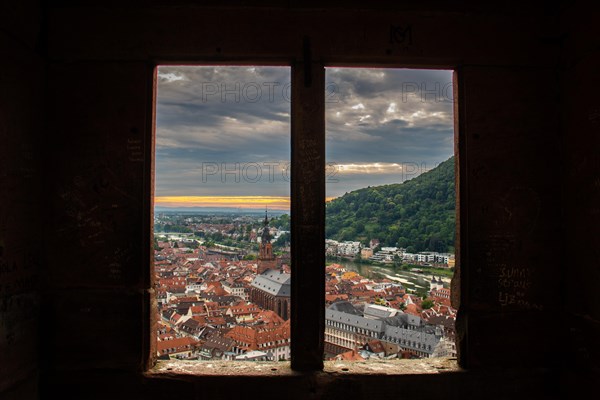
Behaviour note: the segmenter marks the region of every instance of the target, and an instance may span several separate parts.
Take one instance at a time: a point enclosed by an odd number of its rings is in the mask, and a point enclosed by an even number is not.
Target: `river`
[[[381,266],[377,265],[361,264],[348,260],[341,259],[336,261],[328,261],[327,264],[336,263],[344,266],[347,270],[356,272],[362,276],[368,278],[375,280],[379,279],[386,278],[396,282],[400,282],[408,291],[416,291],[420,292],[429,291],[432,275],[426,272],[422,273],[411,272],[389,266]],[[450,287],[450,278],[441,276],[445,288]]]

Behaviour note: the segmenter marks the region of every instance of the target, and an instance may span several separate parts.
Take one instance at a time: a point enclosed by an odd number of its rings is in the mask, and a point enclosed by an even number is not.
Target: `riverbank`
[[[454,268],[441,268],[424,266],[420,265],[405,264],[400,267],[403,271],[404,270],[417,273],[421,273],[425,275],[433,275],[440,276],[448,278],[452,278],[454,274]],[[414,271],[418,269],[420,271]]]
[[[382,263],[365,260],[361,260],[339,257],[326,257],[326,264],[328,265],[334,263],[345,265],[347,264],[358,265],[371,266],[388,269],[391,271],[404,271],[426,275],[434,275],[451,279],[454,274],[454,268],[448,268],[427,266],[416,264]]]
[[[363,277],[376,280],[384,278],[400,283],[407,288],[408,292],[424,295],[429,291],[432,276],[442,280],[444,287],[449,288],[452,276],[451,271],[445,270],[438,271],[440,268],[433,268],[425,269],[420,266],[410,266],[406,269],[403,269],[399,266],[395,267],[389,264],[374,264],[358,263],[343,259],[327,260],[327,265],[335,263],[343,266],[346,270],[356,272]],[[422,272],[415,272],[410,270],[416,268],[422,269]]]

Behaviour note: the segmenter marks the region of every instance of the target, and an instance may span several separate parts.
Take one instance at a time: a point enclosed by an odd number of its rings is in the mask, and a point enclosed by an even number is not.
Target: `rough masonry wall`
[[[130,398],[141,393],[149,399],[174,395],[195,398],[228,398],[227,386],[262,392],[264,398],[279,398],[282,390],[299,398],[358,398],[423,393],[461,399],[467,393],[478,398],[557,397],[559,381],[535,368],[555,366],[565,356],[558,348],[565,335],[556,322],[563,285],[561,238],[563,228],[560,187],[551,170],[561,163],[560,106],[558,59],[562,43],[556,40],[557,17],[543,8],[490,9],[462,4],[458,9],[441,11],[420,2],[396,9],[367,10],[358,8],[310,9],[282,7],[247,8],[68,6],[48,9],[48,136],[44,172],[48,179],[45,205],[47,270],[44,296],[43,363],[43,391],[47,396],[68,393],[76,398]],[[162,61],[215,62],[261,61],[286,63],[302,57],[302,42],[307,35],[311,40],[313,62],[444,68],[457,68],[461,226],[460,287],[455,301],[460,307],[461,362],[469,371],[439,378],[425,377],[298,376],[282,378],[144,378],[140,375],[150,351],[151,285],[149,270],[150,189],[152,146],[150,95],[153,63]],[[573,143],[571,154],[598,161],[583,141]],[[595,64],[589,62],[571,72],[593,74]],[[510,373],[494,370],[498,366],[521,368]],[[575,102],[570,113],[580,113]],[[411,36],[399,34],[409,27]],[[582,89],[573,86],[573,97]],[[502,378],[503,386],[492,384]],[[580,221],[589,215],[577,214]]]
[[[506,67],[488,66],[467,66],[463,68],[462,99],[459,103],[459,114],[464,117],[464,158],[461,162],[461,190],[464,216],[461,244],[461,266],[464,282],[460,313],[466,318],[466,360],[469,367],[532,365],[558,365],[560,361],[555,346],[565,331],[564,327],[556,326],[553,320],[557,312],[556,294],[561,293],[560,255],[549,249],[559,249],[562,241],[560,186],[549,172],[559,159],[558,95],[556,71],[544,65],[511,65]]]
[[[39,35],[41,24],[41,11],[36,1],[3,2],[0,8],[0,52],[2,59],[0,66],[0,399],[19,399],[36,398],[38,390],[37,379],[39,371],[38,357],[40,297],[38,285],[44,234],[40,210],[42,202],[40,158],[41,152],[40,140],[43,136],[44,100],[44,62],[39,50]]]
[[[563,136],[563,145],[565,157],[565,168],[559,173],[566,185],[563,196],[565,203],[565,230],[566,244],[564,257],[565,285],[567,292],[565,304],[568,310],[570,334],[568,340],[570,351],[569,361],[575,371],[570,378],[583,378],[588,385],[597,382],[599,349],[595,342],[600,335],[600,298],[597,293],[600,282],[600,270],[598,266],[600,258],[600,102],[596,93],[600,85],[600,28],[597,23],[600,10],[598,6],[593,12],[579,2],[565,9],[563,20],[564,33],[561,63],[561,96]],[[585,387],[581,381],[573,387]]]
[[[47,173],[54,178],[48,189],[47,227],[53,234],[47,238],[47,254],[50,272],[47,281],[45,323],[52,327],[45,334],[45,366],[49,371],[106,368],[137,370],[142,368],[144,336],[143,321],[149,316],[143,309],[145,292],[143,279],[148,276],[148,257],[143,257],[149,246],[143,244],[144,210],[149,208],[144,191],[145,180],[144,175],[146,136],[148,71],[146,64],[138,62],[78,62],[49,63],[49,133],[53,139],[47,146]]]

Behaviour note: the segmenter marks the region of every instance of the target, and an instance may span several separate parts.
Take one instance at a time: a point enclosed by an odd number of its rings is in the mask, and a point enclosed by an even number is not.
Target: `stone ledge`
[[[308,374],[291,370],[290,362],[210,361],[158,361],[155,367],[146,372],[146,377],[177,377],[186,375],[201,376],[299,376]],[[341,361],[325,361],[323,370],[315,373],[329,375],[337,374],[342,375],[405,375],[436,374],[450,372],[459,372],[461,369],[454,358],[431,358],[429,359],[405,360]]]

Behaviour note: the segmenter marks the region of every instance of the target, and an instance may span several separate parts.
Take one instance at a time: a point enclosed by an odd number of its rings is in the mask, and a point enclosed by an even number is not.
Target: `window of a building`
[[[456,311],[433,290],[447,287],[453,269],[455,207],[452,78],[451,71],[359,68],[325,68],[321,65],[296,63],[291,67],[223,66],[162,66],[157,69],[154,237],[157,292],[157,349],[164,340],[179,340],[194,349],[187,357],[196,360],[267,361],[290,360],[294,370],[320,370],[325,360],[454,356],[455,346],[446,349],[439,344],[447,339],[431,317],[443,315],[455,316]],[[414,343],[409,332],[420,330],[431,341]],[[352,326],[342,327],[337,321],[352,313]],[[381,323],[382,319],[402,316],[396,325]]]
[[[353,335],[350,342],[336,343],[336,337],[347,334],[342,330],[332,329],[325,335],[325,359],[357,360],[426,357],[457,357],[451,346],[455,339],[454,323],[457,312],[438,290],[449,288],[454,269],[455,211],[454,136],[452,80],[452,71],[379,68],[332,68],[326,68],[326,153],[327,157],[326,256],[326,319],[351,314],[350,322],[365,336]],[[413,335],[416,330],[418,341],[411,341],[409,346],[394,345],[402,336]]]
[[[169,356],[196,361],[227,360],[290,360],[291,271],[290,248],[290,128],[291,87],[290,67],[234,66],[161,66],[157,68],[154,224],[154,269],[158,303],[156,335],[157,354],[174,339],[193,351]]]

